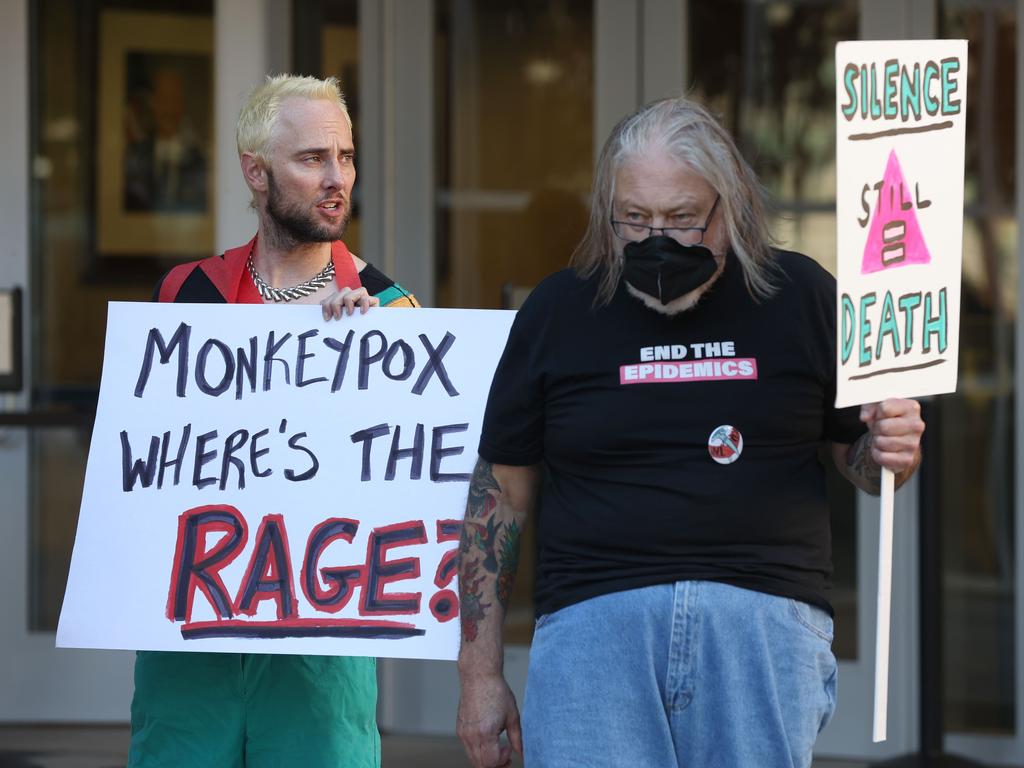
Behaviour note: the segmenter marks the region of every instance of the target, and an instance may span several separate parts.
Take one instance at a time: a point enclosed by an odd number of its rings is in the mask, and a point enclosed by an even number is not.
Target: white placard
[[[957,381],[963,214],[964,145],[967,96],[967,44],[964,40],[842,42],[836,48],[837,94],[837,273],[839,297],[837,309],[838,360],[837,407],[896,397],[911,397],[955,391]]]
[[[59,647],[328,654],[453,659],[459,645],[455,553],[488,388],[515,313],[477,310],[375,310],[327,323],[316,306],[284,307],[111,303],[99,400],[71,569],[57,636]]]

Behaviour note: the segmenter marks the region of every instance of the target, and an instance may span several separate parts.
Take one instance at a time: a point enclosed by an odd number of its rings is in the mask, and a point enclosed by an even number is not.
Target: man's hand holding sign
[[[881,402],[861,405],[860,418],[868,427],[868,432],[854,444],[833,443],[833,453],[836,466],[844,476],[860,489],[877,496],[881,491],[882,470],[887,469],[894,473],[897,488],[907,480],[920,463],[920,437],[924,430],[919,403],[913,399],[893,398]]]

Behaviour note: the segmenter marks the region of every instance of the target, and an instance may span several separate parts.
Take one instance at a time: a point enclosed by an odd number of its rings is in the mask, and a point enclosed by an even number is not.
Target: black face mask
[[[666,235],[650,236],[642,241],[629,243],[624,249],[624,279],[637,290],[657,299],[664,305],[704,285],[716,272],[718,265],[712,252],[703,245],[685,246]]]

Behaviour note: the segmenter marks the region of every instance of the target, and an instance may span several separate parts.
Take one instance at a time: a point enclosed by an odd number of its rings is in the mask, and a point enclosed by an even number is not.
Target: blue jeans
[[[809,768],[815,738],[834,712],[837,666],[831,650],[832,620],[825,611],[802,602],[712,582],[687,581],[603,595],[548,614],[538,620],[532,647],[523,714],[526,768],[676,768]]]

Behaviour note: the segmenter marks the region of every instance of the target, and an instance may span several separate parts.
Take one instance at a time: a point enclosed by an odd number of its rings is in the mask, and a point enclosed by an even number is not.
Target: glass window
[[[1014,512],[1015,394],[1014,389],[1018,227],[1015,216],[1017,131],[1016,116],[1017,4],[1008,0],[946,0],[940,4],[940,37],[969,40],[964,240],[959,388],[955,394],[937,398],[932,407],[937,428],[926,445],[931,455],[926,471],[934,504],[928,512],[941,518],[945,724],[946,730],[1012,734],[1015,729],[1015,603]]]
[[[33,408],[54,413],[51,427],[32,430],[31,597],[28,623],[33,630],[52,631],[55,627],[75,533],[89,434],[87,426],[96,403],[108,300],[148,300],[159,276],[175,262],[212,254],[213,191],[212,120],[212,0],[125,0],[79,3],[72,0],[41,0],[31,5],[31,93],[33,301]]]
[[[726,0],[714,4],[690,1],[692,95],[718,114],[772,195],[780,215],[774,228],[777,237],[788,247],[808,254],[835,272],[835,81],[834,50],[836,42],[857,38],[858,9],[856,0],[828,3],[812,0],[770,1]]]
[[[437,4],[437,113],[441,124],[438,133],[438,183],[437,302],[439,306],[501,308],[506,284],[528,287],[565,265],[585,229],[593,160],[593,3],[588,0],[529,0],[440,0]]]
[[[528,290],[545,276],[564,267],[586,227],[593,160],[593,4],[591,0],[438,0],[436,15],[437,192],[436,293],[438,306],[491,308],[518,307]],[[529,642],[533,625],[534,527],[524,529],[520,566],[508,613],[506,636],[509,643]]]
[[[691,95],[718,114],[769,191],[778,214],[772,226],[781,246],[807,254],[835,273],[835,43],[858,37],[858,3],[854,0],[826,3],[815,0],[725,0],[715,3],[689,2]],[[857,657],[857,598],[856,501],[854,489],[838,475],[826,451],[820,457],[827,469],[833,538],[833,587],[830,599],[836,611],[834,651],[839,658],[848,659]]]

